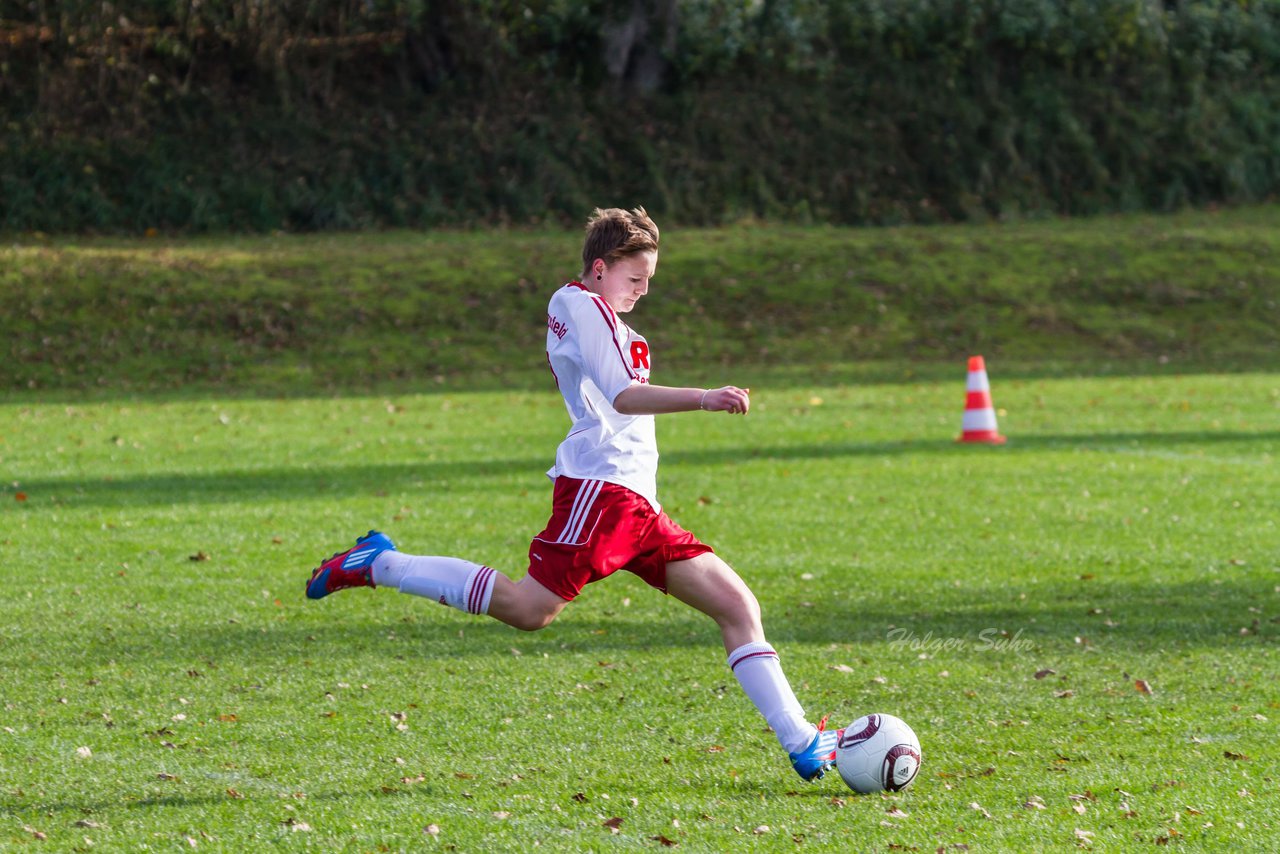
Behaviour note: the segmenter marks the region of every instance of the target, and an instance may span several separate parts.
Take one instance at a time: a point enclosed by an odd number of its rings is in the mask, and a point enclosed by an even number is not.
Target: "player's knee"
[[[748,590],[742,599],[741,608],[742,618],[748,622],[757,623],[761,622],[761,611],[757,598]]]
[[[759,625],[761,621],[761,611],[758,601],[752,592],[744,586],[727,596],[722,605],[722,622],[736,626]]]

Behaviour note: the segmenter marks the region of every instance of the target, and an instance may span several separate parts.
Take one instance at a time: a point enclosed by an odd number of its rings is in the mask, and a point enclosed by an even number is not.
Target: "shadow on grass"
[[[206,794],[202,793],[115,797],[103,800],[22,801],[15,798],[0,798],[0,810],[18,816],[39,814],[42,820],[47,814],[71,813],[77,816],[91,815],[119,815],[122,810],[147,810],[158,808],[212,807],[232,803],[252,803],[255,798],[261,803],[282,804],[278,794],[245,794],[232,797],[222,790]],[[414,795],[412,790],[379,787],[346,791],[317,792],[309,787],[306,797],[307,802],[342,802],[357,798],[390,798]],[[195,785],[206,785],[202,782]]]
[[[75,479],[22,480],[22,487],[33,509],[49,499],[59,506],[107,506],[111,507],[188,504],[198,505],[245,501],[291,501],[411,491],[430,492],[434,485],[464,481],[473,489],[477,480],[525,475],[537,483],[552,460],[547,456],[498,460],[371,464],[314,468],[272,468],[193,475],[173,474]],[[1233,443],[1272,443],[1280,441],[1280,431],[1243,432],[1222,431],[1055,434],[1018,437],[999,449],[932,439],[863,443],[847,442],[766,447],[733,447],[664,453],[663,467],[728,465],[750,460],[804,460],[951,453],[1017,453],[1050,450],[1164,449],[1170,446],[1203,446]]]
[[[1231,647],[1255,648],[1275,643],[1280,631],[1275,614],[1248,610],[1270,594],[1270,583],[1243,577],[1220,584],[1139,582],[1081,584],[1054,582],[1028,587],[1029,600],[1014,604],[992,589],[931,595],[927,608],[871,595],[864,599],[837,598],[810,606],[780,603],[766,595],[765,626],[771,641],[781,648],[797,643],[824,648],[836,643],[883,657],[886,648],[913,659],[920,652],[983,656],[1061,654],[1082,649],[1144,651]],[[310,603],[285,621],[119,628],[107,639],[83,650],[83,664],[127,660],[139,667],[148,660],[172,661],[179,671],[192,659],[310,662],[352,661],[371,656],[418,666],[416,662],[512,661],[523,655],[535,660],[580,655],[592,660],[678,648],[706,648],[708,656],[723,662],[720,635],[711,619],[669,598],[658,608],[627,611],[588,601],[572,604],[550,628],[524,634],[494,620],[460,615],[423,599],[421,616],[394,604],[383,621],[363,608],[355,613],[338,602]],[[655,667],[662,667],[660,656],[645,658]]]

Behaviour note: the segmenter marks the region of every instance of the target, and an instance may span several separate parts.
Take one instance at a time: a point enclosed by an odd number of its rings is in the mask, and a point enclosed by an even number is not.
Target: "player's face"
[[[657,251],[646,251],[623,258],[610,265],[599,259],[594,262],[593,271],[601,279],[592,282],[591,286],[615,312],[622,313],[629,312],[640,298],[647,293],[650,280],[656,271]]]

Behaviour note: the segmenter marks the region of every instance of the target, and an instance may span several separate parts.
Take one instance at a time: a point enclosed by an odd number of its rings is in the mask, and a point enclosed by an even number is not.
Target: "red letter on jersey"
[[[649,351],[647,343],[640,341],[636,341],[631,344],[631,354],[633,363],[632,368],[637,369],[643,368],[650,369],[649,356]]]

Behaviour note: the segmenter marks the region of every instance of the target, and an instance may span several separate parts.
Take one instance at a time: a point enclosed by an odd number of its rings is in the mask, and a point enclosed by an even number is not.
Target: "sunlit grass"
[[[925,380],[817,385],[793,378],[757,386],[747,419],[688,414],[662,419],[662,497],[669,511],[733,563],[761,597],[769,634],[809,714],[846,722],[867,711],[893,712],[913,724],[924,745],[925,765],[913,788],[895,797],[855,797],[836,780],[803,785],[731,676],[712,623],[624,575],[592,587],[550,628],[530,636],[390,591],[350,591],[316,603],[303,599],[302,585],[315,562],[375,526],[412,552],[460,554],[521,575],[529,537],[546,521],[550,486],[543,473],[567,424],[555,391],[54,402],[30,394],[0,406],[0,560],[5,568],[0,629],[0,845],[109,850],[293,848],[486,851],[664,849],[663,838],[687,850],[947,850],[1146,849],[1166,842],[1219,850],[1268,850],[1280,821],[1276,750],[1277,521],[1280,377],[1273,373],[1175,375],[1036,378],[1012,362],[987,361],[1007,447],[957,446],[964,367],[924,366]],[[703,381],[736,381],[733,369],[712,369]]]

